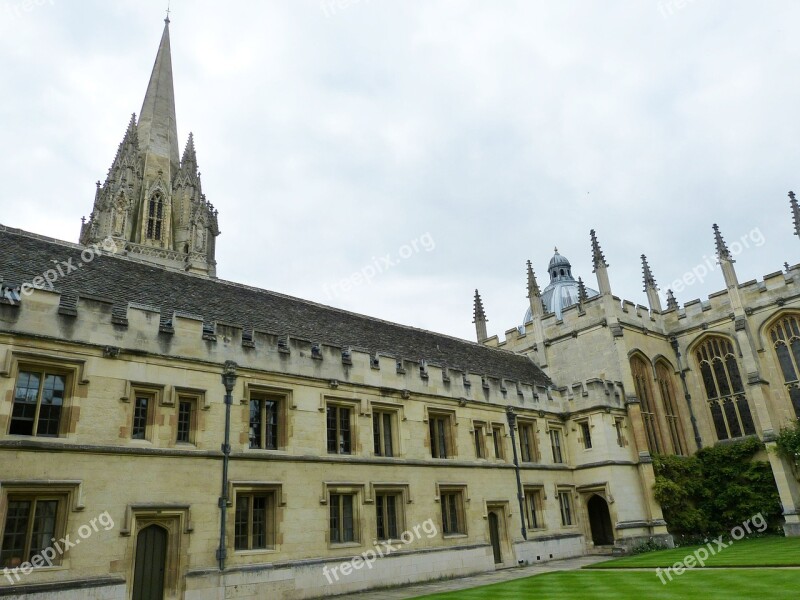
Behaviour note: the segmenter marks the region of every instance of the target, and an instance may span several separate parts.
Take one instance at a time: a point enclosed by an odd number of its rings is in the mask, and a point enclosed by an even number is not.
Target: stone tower
[[[93,210],[88,220],[83,221],[79,242],[86,246],[111,237],[127,255],[168,267],[216,277],[215,240],[219,233],[217,212],[202,192],[193,137],[191,132],[180,160],[176,121],[168,19],[166,19],[162,37],[138,121],[133,114],[104,182],[98,181]]]

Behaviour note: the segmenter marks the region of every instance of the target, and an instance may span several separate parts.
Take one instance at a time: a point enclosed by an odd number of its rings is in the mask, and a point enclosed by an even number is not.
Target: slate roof
[[[161,309],[162,317],[180,311],[202,316],[206,322],[220,322],[337,346],[359,348],[373,353],[381,352],[411,360],[424,359],[428,362],[478,374],[543,385],[550,383],[547,376],[525,356],[421,329],[401,325],[292,297],[231,282],[183,273],[117,256],[102,255],[56,281],[55,290],[69,296],[85,295],[106,298],[114,302],[116,309],[124,309],[130,301]],[[53,260],[80,263],[81,246],[6,227],[0,225],[0,277],[5,285],[22,285],[54,266]]]

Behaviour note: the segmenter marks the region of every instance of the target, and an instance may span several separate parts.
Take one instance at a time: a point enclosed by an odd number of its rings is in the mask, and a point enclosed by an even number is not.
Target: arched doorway
[[[164,528],[154,524],[143,528],[137,536],[134,571],[132,600],[163,600],[168,534]]]
[[[607,503],[601,496],[595,494],[588,500],[587,507],[594,546],[604,546],[613,545],[614,538],[610,515]]]
[[[500,544],[500,530],[499,519],[495,511],[491,511],[488,515],[490,538],[493,551],[494,559],[495,564],[502,564],[502,554]]]

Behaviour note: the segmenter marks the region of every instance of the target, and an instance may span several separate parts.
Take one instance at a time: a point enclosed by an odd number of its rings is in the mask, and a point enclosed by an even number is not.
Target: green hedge
[[[765,447],[756,437],[740,441],[701,449],[695,456],[685,457],[658,455],[653,458],[656,477],[654,489],[655,497],[661,505],[668,529],[678,543],[691,543],[709,536],[724,534],[759,513],[767,520],[771,532],[777,534],[783,521],[778,492],[769,463],[752,458]]]

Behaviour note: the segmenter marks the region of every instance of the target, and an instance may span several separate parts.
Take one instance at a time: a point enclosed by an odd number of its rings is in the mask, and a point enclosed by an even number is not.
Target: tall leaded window
[[[148,215],[146,235],[147,239],[161,240],[164,206],[162,193],[157,191],[150,197],[148,208]]]
[[[0,566],[5,567],[17,566],[22,562],[30,561],[34,557],[50,546],[57,531],[57,522],[60,500],[57,496],[9,496],[8,499],[2,541],[0,548]]]
[[[783,318],[770,329],[769,336],[777,357],[783,376],[796,416],[800,419],[800,318],[796,315],[790,315]]]
[[[701,344],[695,352],[705,390],[708,403],[717,436],[720,440],[755,434],[755,427],[745,393],[733,346],[729,340],[721,337],[710,337]]]
[[[352,450],[351,417],[351,408],[334,404],[328,404],[326,408],[327,448],[328,453],[337,454],[351,454]]]
[[[272,397],[252,397],[250,401],[249,448],[254,448],[275,450],[279,448],[279,422],[280,400]]]
[[[65,375],[49,373],[45,371],[20,370],[16,384],[9,430],[10,434],[36,436],[59,436],[61,413],[63,408],[66,380]]]
[[[253,550],[275,548],[275,492],[263,493],[236,493],[234,544],[236,550]]]
[[[656,365],[656,380],[661,396],[669,435],[674,453],[680,455],[685,455],[687,454],[685,441],[681,422],[677,408],[677,403],[673,377],[671,374],[671,370],[665,362],[659,361]]]
[[[355,494],[344,494],[330,493],[329,506],[330,514],[329,523],[330,543],[332,544],[353,542],[357,540],[354,511]]]
[[[650,454],[661,453],[663,449],[657,415],[652,384],[652,372],[647,363],[640,356],[633,356],[630,362],[637,396],[640,401],[641,413]]]

